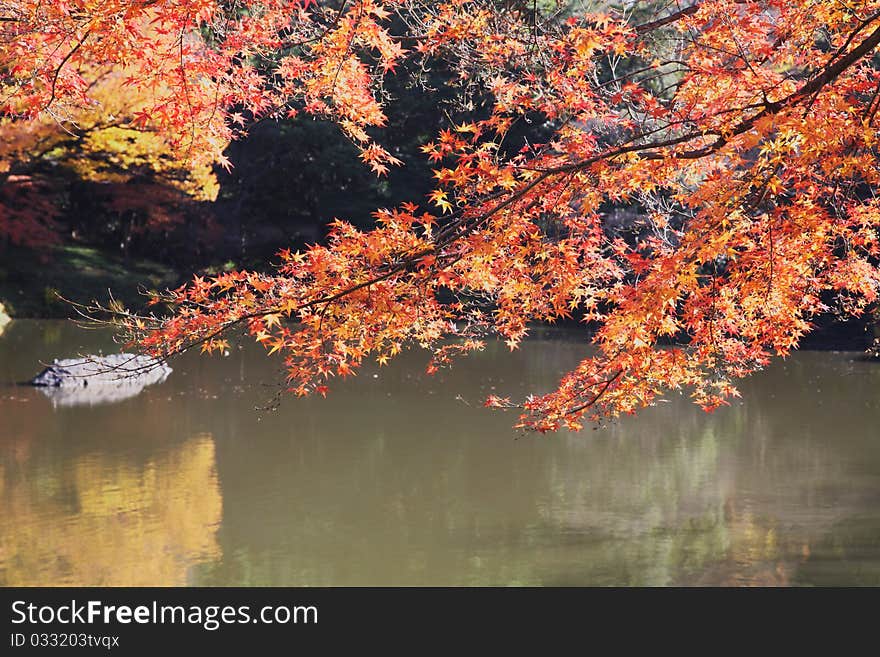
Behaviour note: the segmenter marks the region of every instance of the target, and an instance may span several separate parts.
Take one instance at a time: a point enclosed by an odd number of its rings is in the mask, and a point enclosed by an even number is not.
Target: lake
[[[283,398],[277,410],[259,410],[273,400],[280,362],[249,344],[225,357],[188,355],[170,363],[175,370],[166,381],[129,398],[92,405],[11,384],[36,375],[43,361],[115,349],[110,335],[55,321],[14,321],[0,336],[0,585],[404,586],[415,585],[880,585],[880,364],[861,361],[857,353],[801,352],[741,383],[742,400],[708,415],[678,394],[636,416],[578,434],[522,435],[511,429],[517,415],[480,407],[487,394],[518,397],[547,390],[588,351],[583,333],[543,330],[514,353],[497,343],[432,377],[425,375],[426,354],[412,351],[385,367],[366,367],[357,378],[334,384],[327,399]]]

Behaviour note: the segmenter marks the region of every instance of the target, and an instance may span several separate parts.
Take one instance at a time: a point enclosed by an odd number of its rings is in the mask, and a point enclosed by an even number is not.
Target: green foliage
[[[108,289],[112,289],[115,297],[131,308],[142,308],[146,300],[138,291],[144,287],[164,288],[178,283],[178,275],[168,267],[150,260],[136,260],[128,262],[93,248],[77,246],[63,246],[48,250],[44,259],[27,250],[10,250],[0,263],[0,299],[7,303],[10,314],[15,317],[68,317],[76,314],[69,305],[59,300],[58,295],[65,299],[79,303],[87,303],[95,299],[107,300]]]

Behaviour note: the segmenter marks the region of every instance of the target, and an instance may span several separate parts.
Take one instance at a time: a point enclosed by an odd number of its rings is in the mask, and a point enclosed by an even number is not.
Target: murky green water
[[[166,382],[121,401],[91,406],[70,405],[32,388],[0,386],[0,585],[620,585],[880,585],[880,367],[844,353],[801,353],[744,383],[742,402],[708,416],[679,397],[601,431],[519,438],[510,428],[516,417],[478,407],[488,392],[517,395],[546,389],[586,351],[576,334],[553,334],[552,339],[532,340],[514,355],[494,346],[436,377],[422,376],[425,358],[416,352],[337,387],[328,399],[286,400],[276,413],[253,410],[272,396],[277,364],[256,350],[235,350],[228,358],[185,357]],[[20,321],[0,335],[0,382],[23,380],[37,373],[39,362],[113,347],[108,337],[63,323]]]

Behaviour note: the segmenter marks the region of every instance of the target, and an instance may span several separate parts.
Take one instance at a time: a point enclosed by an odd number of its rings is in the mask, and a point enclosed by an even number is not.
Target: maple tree
[[[161,134],[194,163],[223,162],[222,147],[255,120],[306,113],[335,121],[360,149],[361,158],[380,176],[401,162],[369,133],[385,121],[383,83],[406,60],[427,68],[441,59],[455,71],[461,88],[481,95],[472,120],[451,125],[422,149],[435,165],[436,186],[423,209],[412,203],[376,211],[376,228],[364,231],[335,219],[327,243],[295,253],[284,250],[274,273],[230,272],[203,279],[155,298],[174,307],[169,316],[118,318],[143,348],[163,358],[197,346],[208,353],[226,348],[228,332],[239,326],[285,360],[290,388],[295,394],[326,393],[333,378],[353,374],[368,356],[383,363],[412,343],[433,350],[429,372],[480,346],[485,335],[499,334],[515,349],[533,321],[552,322],[576,313],[592,325],[595,353],[562,379],[557,390],[521,402],[490,396],[487,406],[523,408],[519,426],[545,431],[633,412],[671,389],[686,389],[709,410],[737,394],[732,382],[795,348],[816,314],[833,309],[845,316],[859,316],[874,305],[879,291],[876,110],[880,107],[880,2],[867,0],[724,0],[606,3],[591,11],[575,10],[581,3],[385,0],[181,0],[126,2],[0,1],[4,113],[32,117],[89,103],[89,79],[77,65],[84,58],[124,63],[131,71],[128,83],[156,91],[135,119]],[[512,138],[521,122],[541,123],[550,134],[541,144]],[[612,209],[637,207],[638,218],[623,230],[607,221]]]

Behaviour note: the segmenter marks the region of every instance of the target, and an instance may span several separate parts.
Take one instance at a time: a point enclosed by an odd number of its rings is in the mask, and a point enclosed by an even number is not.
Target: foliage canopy
[[[451,124],[422,148],[435,167],[436,187],[422,203],[376,211],[377,228],[365,231],[336,219],[327,243],[294,253],[284,250],[274,274],[237,271],[202,279],[155,299],[173,305],[171,316],[120,318],[144,348],[166,357],[198,345],[208,353],[226,348],[226,332],[238,326],[285,360],[292,392],[325,394],[334,377],[351,375],[368,356],[383,363],[412,343],[433,350],[429,371],[480,345],[485,334],[499,333],[514,349],[532,321],[555,321],[575,313],[594,326],[596,352],[562,379],[556,391],[521,402],[491,397],[488,406],[522,406],[521,426],[544,432],[635,411],[670,389],[690,389],[695,401],[710,410],[736,394],[732,382],[795,348],[816,314],[833,308],[848,316],[863,314],[877,299],[880,205],[874,195],[878,180],[876,115],[880,100],[880,2],[868,0],[723,0],[599,3],[508,1],[317,0],[6,0],[0,3],[1,109],[11,122],[50,116],[63,123],[94,102],[92,62],[126,71],[124,84],[148,95],[129,123],[158,135],[194,167],[226,162],[222,150],[256,120],[304,114],[333,120],[358,147],[361,159],[379,176],[401,162],[370,131],[385,122],[386,78],[448,65],[471,118]],[[637,208],[638,216],[621,227],[608,219],[620,208]],[[522,123],[540,126],[546,137],[539,143],[522,137]]]

